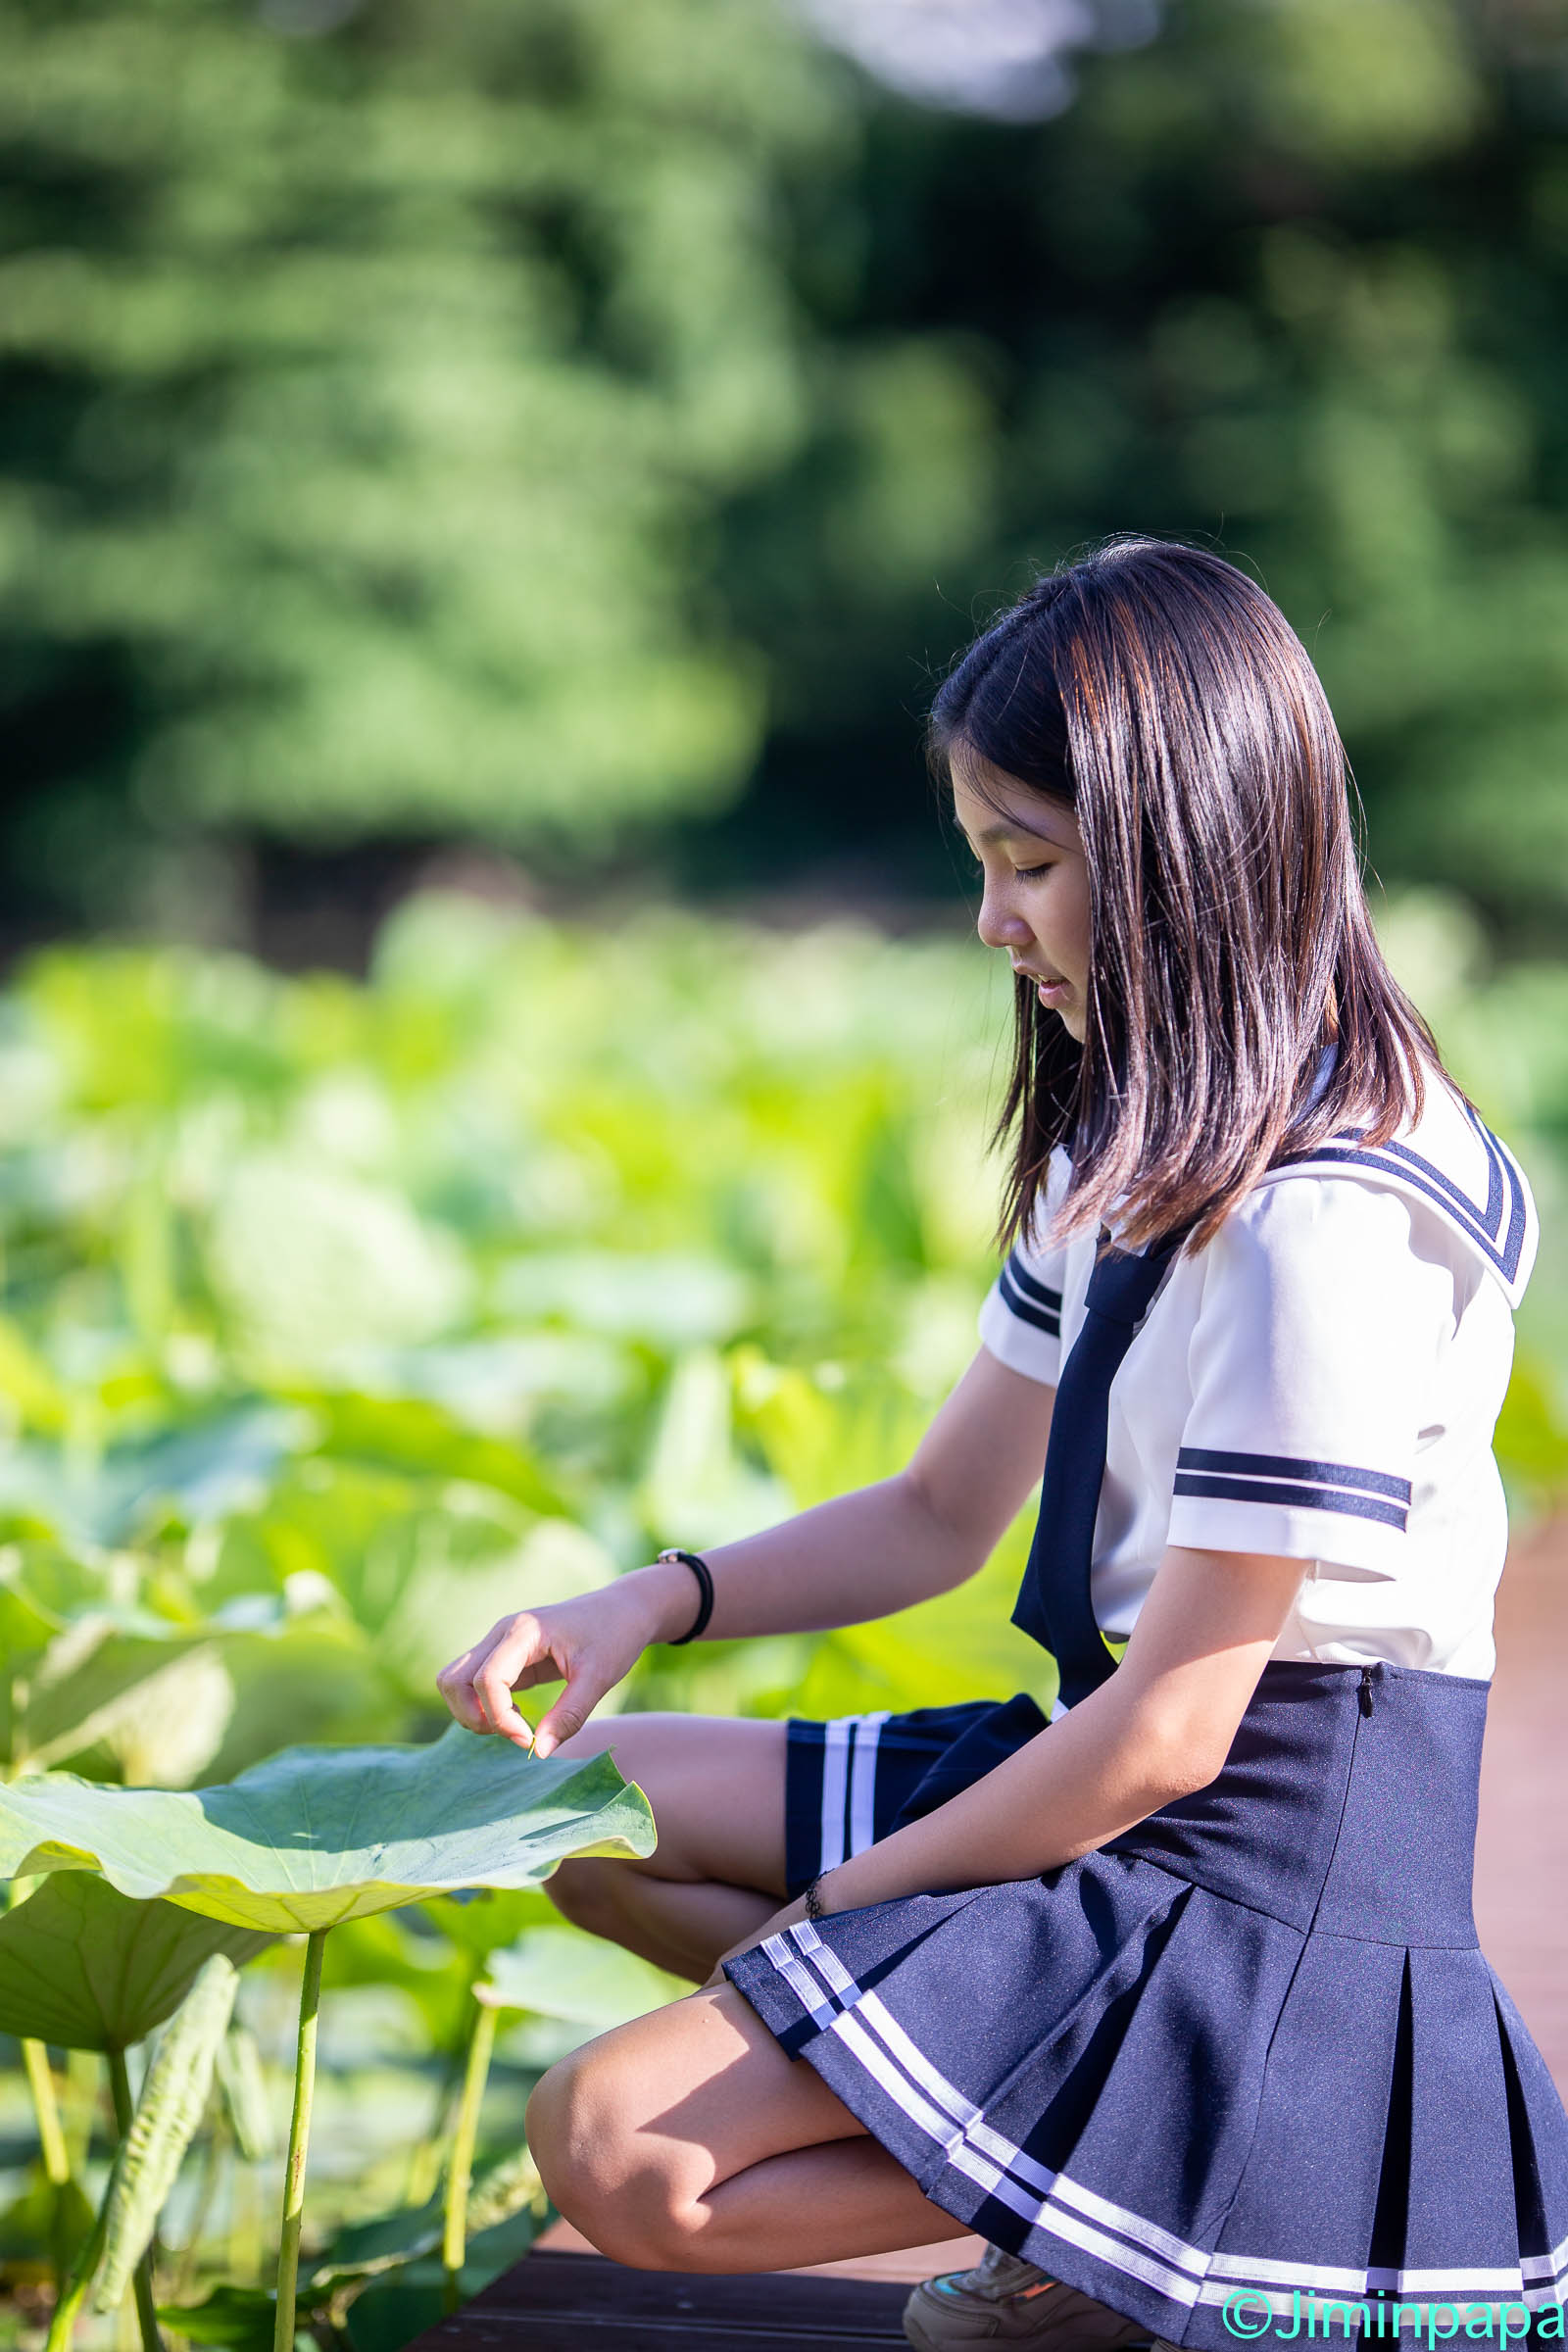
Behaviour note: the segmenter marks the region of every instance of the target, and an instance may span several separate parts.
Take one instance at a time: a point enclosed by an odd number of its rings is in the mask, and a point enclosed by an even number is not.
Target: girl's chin
[[[1070,983],[1051,985],[1042,983],[1037,989],[1037,998],[1043,1008],[1055,1013],[1069,1035],[1078,1043],[1083,1043],[1085,1032],[1084,1009]]]

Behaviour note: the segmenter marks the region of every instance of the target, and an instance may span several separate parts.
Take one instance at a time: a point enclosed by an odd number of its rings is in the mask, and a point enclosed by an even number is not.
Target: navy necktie
[[[1090,1583],[1093,1540],[1105,1463],[1110,1384],[1184,1235],[1178,1235],[1144,1256],[1113,1250],[1096,1262],[1087,1290],[1085,1319],[1058,1380],[1043,1481],[1040,1513],[1012,1621],[1051,1650],[1056,1658],[1061,1697],[1070,1708],[1115,1670],[1094,1615]],[[894,1830],[923,1816],[983,1776],[1046,1727],[1034,1697],[1022,1691],[1004,1703],[973,1702],[971,1720],[917,1781],[889,1827]]]
[[[1057,1662],[1061,1698],[1069,1708],[1109,1677],[1115,1666],[1094,1616],[1090,1577],[1094,1535],[1105,1465],[1110,1386],[1182,1237],[1176,1236],[1143,1256],[1111,1250],[1096,1262],[1087,1289],[1084,1322],[1061,1370],[1054,1407],[1037,1524],[1012,1621],[1053,1652]]]

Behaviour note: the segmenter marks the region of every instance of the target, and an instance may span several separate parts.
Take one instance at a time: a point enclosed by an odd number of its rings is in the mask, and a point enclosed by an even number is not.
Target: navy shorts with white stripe
[[[1004,1705],[985,1699],[894,1713],[879,1711],[823,1721],[792,1717],[787,1724],[786,1803],[786,1881],[791,1899],[816,1878],[978,1779],[1007,1752],[1044,1729],[1046,1718],[1032,1699],[1022,1694]],[[982,1746],[975,1736],[996,1726],[996,1735]]]

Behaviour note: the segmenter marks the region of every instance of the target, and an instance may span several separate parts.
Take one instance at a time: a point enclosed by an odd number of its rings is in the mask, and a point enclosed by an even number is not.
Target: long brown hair
[[[941,774],[960,744],[1000,774],[1073,808],[1086,852],[1092,920],[1087,1027],[1082,1047],[1019,979],[1011,1080],[991,1143],[1013,1142],[997,1240],[1004,1250],[1028,1233],[1054,1146],[1069,1146],[1072,1177],[1054,1228],[1058,1237],[1099,1225],[1115,1207],[1121,1245],[1139,1248],[1191,1226],[1188,1248],[1200,1249],[1263,1170],[1351,1125],[1379,1143],[1423,1107],[1423,1064],[1442,1069],[1430,1028],[1387,969],[1366,909],[1344,746],[1306,651],[1269,596],[1228,561],[1180,543],[1123,535],[1042,580],[977,640],[944,682],[932,710],[929,747]],[[1315,1092],[1326,1045],[1338,1048],[1328,1082]]]

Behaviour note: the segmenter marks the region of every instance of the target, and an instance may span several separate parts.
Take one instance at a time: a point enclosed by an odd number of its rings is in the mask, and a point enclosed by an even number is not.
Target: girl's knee
[[[695,2267],[694,2238],[701,2215],[689,2202],[656,2142],[641,2141],[617,2098],[617,2069],[594,2055],[590,2046],[558,2062],[537,2082],[526,2109],[526,2138],[546,2190],[559,2212],[601,2252],[629,2267],[660,2270]]]

